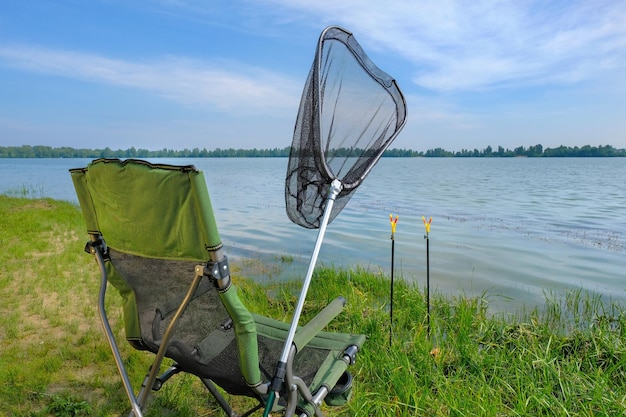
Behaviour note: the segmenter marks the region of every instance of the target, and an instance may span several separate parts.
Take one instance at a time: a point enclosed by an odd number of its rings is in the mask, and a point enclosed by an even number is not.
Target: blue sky
[[[280,148],[290,145],[301,92],[310,67],[319,33],[328,25],[339,25],[351,31],[375,63],[396,79],[408,101],[408,122],[392,147],[426,150],[437,147],[453,150],[493,147],[610,145],[626,149],[626,1],[598,1],[554,0],[538,1],[374,0],[220,0],[56,1],[0,0],[0,145],[39,145],[121,149],[246,148]]]

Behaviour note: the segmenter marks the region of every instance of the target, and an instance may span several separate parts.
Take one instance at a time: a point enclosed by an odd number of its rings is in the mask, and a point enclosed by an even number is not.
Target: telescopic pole
[[[396,226],[398,221],[398,217],[396,214],[395,221],[391,213],[389,217],[391,225],[391,267],[390,302],[390,318],[389,341],[390,347],[392,343],[393,329],[393,300],[394,278],[394,264],[395,242],[395,234]]]
[[[322,243],[336,197],[342,191],[342,185],[340,181],[336,179],[332,181],[327,199],[323,217],[319,227],[318,234],[305,279],[300,293],[286,340],[284,344],[282,354],[277,364],[265,407],[263,417],[268,417],[273,407],[275,400],[284,381],[287,363],[299,321],[304,305]]]

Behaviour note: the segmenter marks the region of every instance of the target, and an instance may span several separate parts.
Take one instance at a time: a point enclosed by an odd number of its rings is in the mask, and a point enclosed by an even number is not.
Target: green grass
[[[420,290],[397,278],[394,290],[394,325],[391,346],[389,323],[389,279],[384,273],[359,268],[335,270],[328,268],[316,273],[304,310],[306,320],[339,294],[345,296],[349,305],[331,325],[333,329],[368,334],[368,340],[351,370],[355,377],[354,395],[347,406],[324,410],[330,416],[613,416],[626,414],[626,318],[624,304],[581,291],[559,294],[547,292],[544,308],[523,312],[491,313],[487,295],[472,297],[431,294],[431,337],[427,336],[425,300]],[[96,301],[100,275],[92,257],[83,252],[86,236],[79,209],[68,202],[0,195],[0,381],[0,416],[119,416],[129,409],[97,316]],[[177,375],[154,397],[148,416],[222,416],[217,405],[208,399],[201,384],[191,376]],[[271,281],[261,285],[234,274],[244,300],[252,311],[288,321],[293,310],[300,283]],[[133,350],[123,342],[121,346],[132,381],[137,385],[143,378],[152,355]],[[116,308],[109,312],[114,329],[123,339],[120,312]],[[109,291],[107,305],[119,304],[115,291]],[[289,261],[279,254],[276,263]]]

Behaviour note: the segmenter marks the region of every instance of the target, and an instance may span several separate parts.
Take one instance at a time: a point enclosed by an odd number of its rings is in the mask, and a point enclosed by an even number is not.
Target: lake
[[[395,277],[426,286],[426,243],[422,216],[433,218],[429,239],[431,291],[472,295],[486,294],[492,307],[500,310],[534,306],[543,303],[545,292],[560,293],[571,288],[581,288],[619,299],[626,298],[626,158],[383,158],[363,183],[345,209],[328,227],[319,258],[320,264],[340,266],[360,266],[390,276],[391,248],[389,214],[399,215],[395,239]],[[284,203],[284,180],[287,158],[151,159],[162,163],[191,164],[204,171],[222,238],[231,258],[255,258],[263,264],[265,268],[244,269],[242,274],[252,274],[259,279],[293,278],[304,274],[318,231],[299,228],[287,219]],[[68,169],[87,165],[87,159],[0,159],[0,193],[76,201]]]

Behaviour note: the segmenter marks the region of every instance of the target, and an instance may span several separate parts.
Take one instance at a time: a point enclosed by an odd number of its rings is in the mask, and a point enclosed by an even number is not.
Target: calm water
[[[502,159],[467,158],[384,158],[375,168],[340,215],[329,225],[319,261],[329,265],[361,265],[388,275],[390,271],[391,248],[389,214],[400,215],[395,240],[396,277],[426,285],[426,244],[421,216],[433,217],[430,236],[430,267],[431,289],[448,293],[487,294],[496,308],[517,308],[521,303],[532,306],[544,300],[544,290],[561,292],[568,288],[583,288],[616,298],[626,297],[626,158]],[[204,171],[223,240],[230,255],[257,258],[267,263],[267,275],[272,279],[297,275],[308,262],[318,232],[294,226],[285,216],[283,184],[287,158],[230,159],[175,159],[158,161],[176,164],[193,164]],[[0,193],[20,194],[24,189],[31,195],[76,201],[68,169],[85,165],[90,160],[72,159],[0,159]],[[288,268],[273,268],[284,254],[297,260]]]

